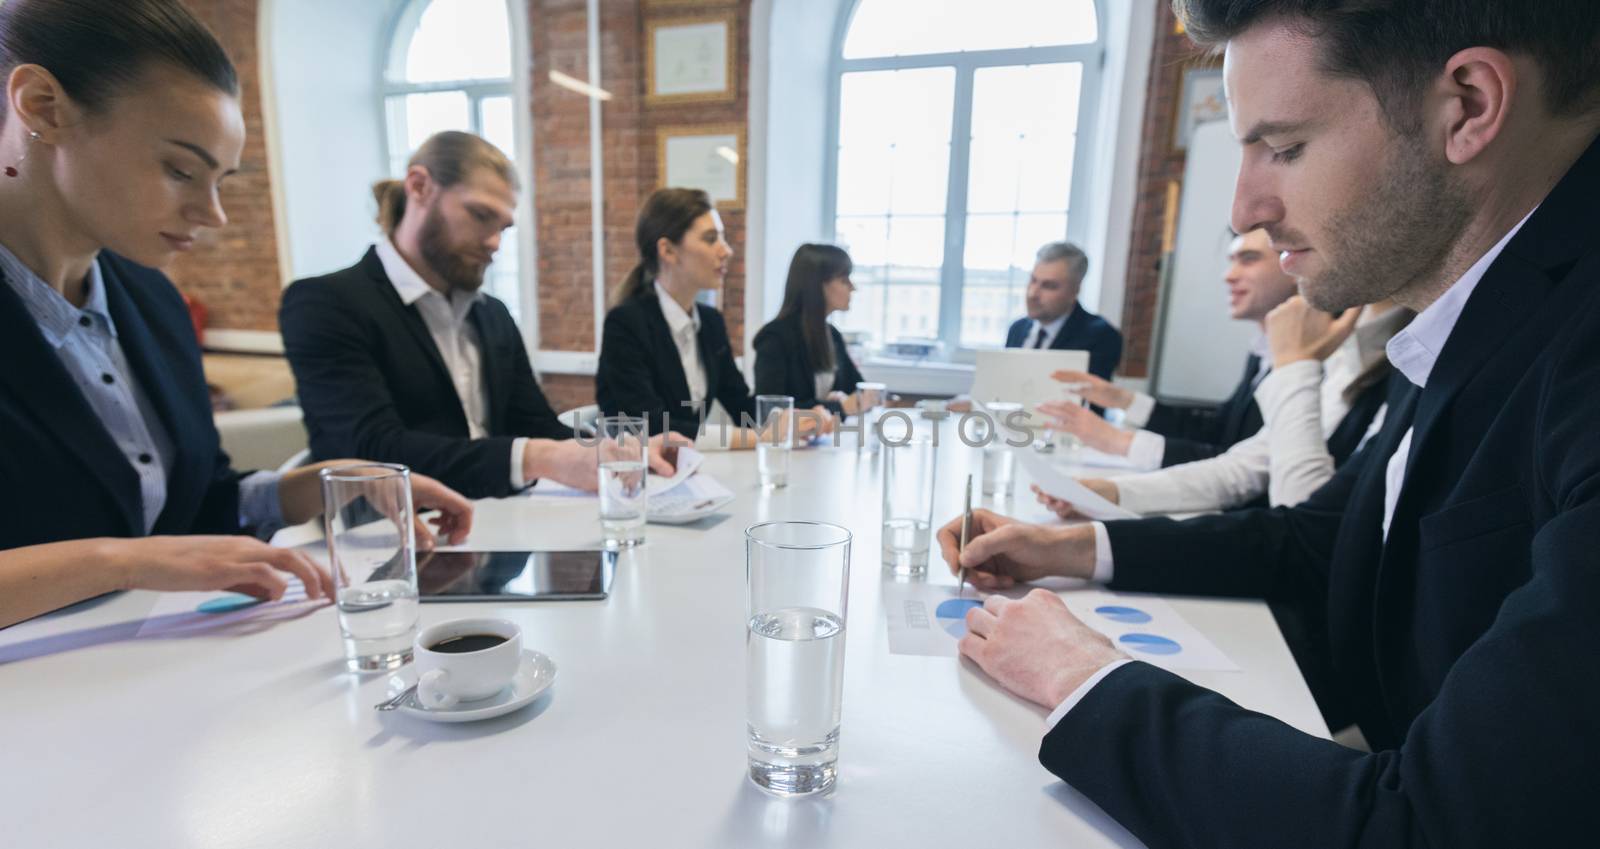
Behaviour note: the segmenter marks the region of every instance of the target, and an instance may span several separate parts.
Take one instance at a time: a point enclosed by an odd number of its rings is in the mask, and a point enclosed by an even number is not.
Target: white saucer
[[[476,721],[504,715],[529,704],[550,687],[556,677],[557,667],[549,657],[533,649],[524,649],[520,666],[511,683],[499,693],[486,699],[462,702],[449,709],[429,709],[422,706],[413,693],[396,709],[400,712],[431,721],[452,723]],[[413,666],[409,664],[394,676],[402,686],[408,687],[416,682],[416,673]]]

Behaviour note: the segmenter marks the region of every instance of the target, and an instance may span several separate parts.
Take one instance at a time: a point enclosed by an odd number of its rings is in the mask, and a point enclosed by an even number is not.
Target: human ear
[[[1485,47],[1473,47],[1458,52],[1447,61],[1438,97],[1432,98],[1443,130],[1445,156],[1453,164],[1460,165],[1471,161],[1483,152],[1502,131],[1511,107],[1518,93],[1519,83],[1516,66],[1507,54],[1497,49]]]

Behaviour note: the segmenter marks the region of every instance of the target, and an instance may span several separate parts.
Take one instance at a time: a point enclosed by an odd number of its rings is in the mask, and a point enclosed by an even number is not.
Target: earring
[[[26,160],[28,154],[32,147],[26,149],[15,165],[9,165],[4,168],[4,173],[6,177],[14,178],[18,176],[18,170],[17,166]],[[30,142],[37,142],[41,135],[36,131],[29,131],[29,138]]]

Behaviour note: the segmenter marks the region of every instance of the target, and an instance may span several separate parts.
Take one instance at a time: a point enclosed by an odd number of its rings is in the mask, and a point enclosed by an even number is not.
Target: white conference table
[[[789,487],[761,492],[750,453],[710,453],[704,467],[740,495],[723,516],[685,527],[650,525],[646,544],[622,557],[610,599],[593,602],[422,605],[423,625],[467,615],[504,615],[522,625],[526,646],[546,652],[560,666],[555,686],[527,709],[479,723],[445,725],[371,709],[390,691],[392,674],[358,676],[346,671],[331,607],[250,634],[131,639],[157,596],[142,591],[113,596],[0,632],[0,659],[20,645],[93,644],[0,664],[0,845],[22,849],[77,846],[338,849],[410,847],[809,847],[1138,846],[1137,840],[1036,762],[1045,711],[1007,695],[968,661],[890,654],[880,596],[879,535],[881,454],[845,446],[795,451]],[[838,786],[825,798],[782,799],[764,794],[746,779],[744,528],[771,519],[814,519],[842,524],[854,533]],[[1242,671],[1187,674],[1193,680],[1316,736],[1329,734],[1265,605],[1257,602],[1173,598],[1171,604],[1238,664]],[[594,499],[538,495],[480,502],[470,548],[593,546],[600,538]],[[961,444],[946,423],[939,455],[938,523],[959,512],[965,474],[978,471],[980,451]],[[1019,464],[1018,497],[1000,509],[1042,520]],[[954,583],[937,560],[927,580]]]

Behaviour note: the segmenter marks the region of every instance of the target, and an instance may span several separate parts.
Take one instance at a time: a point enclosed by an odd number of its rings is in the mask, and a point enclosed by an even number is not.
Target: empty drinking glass
[[[781,488],[787,485],[790,458],[794,433],[794,397],[785,395],[758,395],[756,399],[756,422],[758,427],[757,460],[760,483],[763,488]]]
[[[816,522],[789,521],[758,524],[746,530],[747,576],[747,719],[749,776],[759,786],[779,794],[794,795],[827,792],[835,783],[841,713],[846,613],[851,533],[840,526]]]
[[[608,548],[624,548],[640,544],[644,541],[648,504],[646,490],[648,479],[648,431],[645,417],[608,416],[597,419],[596,426],[600,515],[604,544]]]
[[[884,566],[898,574],[919,575],[927,571],[936,476],[936,449],[930,437],[906,434],[907,442],[893,436],[884,439],[882,553]]]
[[[320,474],[324,503],[324,525],[347,664],[352,671],[375,671],[395,668],[411,660],[418,621],[418,593],[412,496],[408,469],[403,465],[363,464],[322,469]]]
[[[1008,402],[992,402],[984,405],[983,411],[986,417],[985,440],[983,447],[982,480],[982,495],[1009,498],[1014,494],[1016,457],[1012,446],[1006,440],[1018,438],[1018,433],[1008,426],[1008,418],[1022,410],[1022,405]]]

